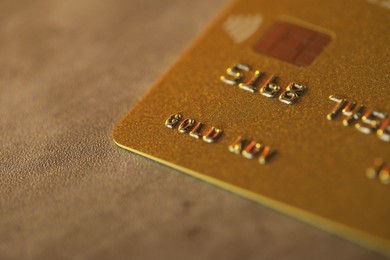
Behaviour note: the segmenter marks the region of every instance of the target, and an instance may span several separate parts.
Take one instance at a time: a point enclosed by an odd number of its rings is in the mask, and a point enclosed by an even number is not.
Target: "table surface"
[[[382,259],[383,257],[332,235],[149,160],[119,148],[112,142],[112,128],[149,88],[173,63],[185,49],[228,2],[227,0],[205,1],[100,0],[66,1],[53,0],[25,1],[2,0],[0,4],[0,165],[0,259],[125,258],[148,259]]]

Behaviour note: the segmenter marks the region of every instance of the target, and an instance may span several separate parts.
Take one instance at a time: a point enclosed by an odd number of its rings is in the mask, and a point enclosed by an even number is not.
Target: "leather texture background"
[[[103,259],[112,258],[141,259],[382,259],[382,257],[331,235],[154,162],[119,148],[112,142],[112,130],[114,126],[184,50],[228,2],[224,0],[209,1],[149,0],[70,0],[64,1],[54,0],[26,1],[2,0],[0,4],[0,166],[0,259],[49,259],[84,258]]]

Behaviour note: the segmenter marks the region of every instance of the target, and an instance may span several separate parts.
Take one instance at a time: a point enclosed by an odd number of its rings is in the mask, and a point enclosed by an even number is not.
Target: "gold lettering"
[[[199,132],[199,130],[202,128],[203,124],[204,123],[198,122],[190,132],[189,134],[192,138],[193,137],[197,139],[200,139],[202,135]]]
[[[203,136],[203,141],[204,141],[208,143],[212,143],[215,142],[222,134],[224,132],[220,129],[214,128],[216,127],[211,127],[211,129],[207,132],[205,136]]]
[[[174,128],[181,119],[182,118],[180,114],[172,114],[165,122],[165,126],[172,129],[173,128]]]
[[[181,133],[187,133],[192,127],[195,123],[195,120],[187,118],[187,119],[184,120],[179,126],[178,131]]]

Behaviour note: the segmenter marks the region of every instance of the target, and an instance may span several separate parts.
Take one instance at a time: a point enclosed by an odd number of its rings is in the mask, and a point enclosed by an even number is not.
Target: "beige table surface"
[[[198,33],[215,17],[227,1],[131,0],[53,0],[33,1],[1,0],[0,5],[0,166],[0,259],[63,259],[68,258],[125,259],[383,259],[376,254],[307,225],[137,155],[129,153],[117,147],[112,141],[111,133],[114,126],[195,38]]]

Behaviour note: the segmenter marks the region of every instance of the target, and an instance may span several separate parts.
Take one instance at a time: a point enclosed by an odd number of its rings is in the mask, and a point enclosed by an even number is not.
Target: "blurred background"
[[[205,1],[153,0],[77,0],[41,0],[37,1],[1,0],[0,5],[0,140],[0,259],[49,259],[84,258],[103,259],[111,258],[144,259],[382,259],[378,255],[324,232],[137,155],[122,150],[113,143],[111,135],[114,126],[161,75],[165,72],[202,30],[228,4],[227,0]]]

